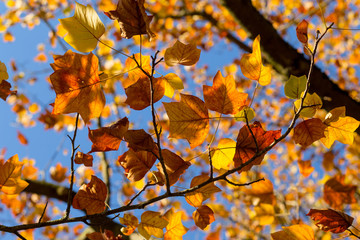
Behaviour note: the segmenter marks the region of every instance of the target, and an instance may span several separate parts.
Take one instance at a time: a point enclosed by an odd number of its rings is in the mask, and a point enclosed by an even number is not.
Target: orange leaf
[[[93,165],[93,156],[89,154],[85,154],[81,152],[77,152],[75,156],[74,162],[77,164],[84,164],[84,166],[88,167],[92,167]]]
[[[205,103],[208,109],[221,113],[226,114],[234,114],[238,112],[240,108],[246,104],[248,94],[244,93],[241,93],[236,90],[236,86],[234,78],[230,75],[225,78],[222,75],[220,71],[218,71],[213,80],[213,87],[203,85],[203,91]]]
[[[320,119],[316,118],[311,118],[313,119],[308,119],[298,124],[294,129],[294,135],[293,135],[295,143],[299,144],[304,147],[308,147],[310,145],[314,142],[321,139],[321,138],[325,137],[324,133],[326,126],[327,125],[324,125]]]
[[[150,62],[150,56],[146,56],[142,55],[139,53],[133,55],[133,57],[129,57],[125,62],[125,67],[123,71],[128,73],[129,79],[122,82],[123,86],[125,89],[134,84],[141,78],[145,78],[148,76],[138,67],[137,62],[141,68],[146,72],[150,74],[152,67],[151,69]]]
[[[9,95],[13,95],[17,93],[17,91],[14,91],[10,90],[11,86],[11,84],[5,80],[2,80],[0,83],[0,98],[2,98],[5,102],[6,100],[6,99]]]
[[[50,176],[53,180],[57,182],[61,182],[65,180],[66,178],[67,167],[64,167],[60,164],[62,163],[57,163],[55,167],[51,167],[50,170]]]
[[[194,96],[190,95],[180,94],[181,98],[180,102],[164,103],[165,108],[170,120],[170,138],[174,138],[187,139],[192,149],[199,145],[203,143],[207,136],[209,129],[209,119],[208,110],[202,100]]]
[[[130,147],[130,149],[118,158],[118,160],[120,164],[125,170],[125,174],[128,179],[132,181],[138,181],[142,179],[145,175],[151,168],[155,162],[156,161],[156,157],[150,152],[144,151],[140,151],[136,152],[132,149]]]
[[[244,76],[250,79],[258,81],[260,85],[264,86],[270,84],[271,80],[271,69],[270,67],[266,67],[262,65],[261,51],[260,48],[260,35],[259,35],[254,39],[253,46],[253,51],[252,53],[248,53],[243,55],[240,60],[240,64],[241,70]]]
[[[161,213],[150,211],[145,211],[141,216],[141,222],[138,227],[138,230],[141,235],[147,239],[149,239],[151,235],[152,235],[158,238],[162,238],[163,236],[163,228],[164,228],[168,225],[168,221],[163,218],[160,214]]]
[[[121,141],[129,127],[129,123],[128,119],[125,117],[108,127],[102,127],[98,129],[92,130],[88,129],[89,133],[88,134],[89,139],[91,140],[93,144],[90,152],[88,153],[102,151],[102,152],[109,151],[118,150]]]
[[[72,204],[73,208],[78,209],[85,209],[87,214],[90,215],[103,212],[106,209],[105,202],[107,195],[107,188],[104,182],[100,179],[93,175],[92,175],[89,183],[81,186],[79,190],[74,197]]]
[[[282,227],[283,229],[284,230],[280,231],[274,233],[271,233],[272,240],[315,240],[315,237],[313,229],[309,226],[304,224],[296,224],[298,225],[294,225],[287,227]]]
[[[325,202],[329,204],[332,207],[336,209],[341,209],[343,204],[348,204],[355,203],[357,202],[355,196],[356,188],[358,188],[354,185],[346,184],[344,184],[344,177],[346,176],[341,175],[337,175],[326,182],[324,186],[324,198]]]
[[[128,236],[132,234],[137,227],[138,227],[139,223],[137,218],[131,214],[129,214],[125,213],[123,218],[120,217],[119,220],[121,224],[126,225],[126,227],[121,228],[121,232],[125,235]]]
[[[306,215],[312,217],[310,218],[318,223],[314,224],[319,228],[324,231],[329,231],[333,233],[341,233],[343,232],[351,226],[354,219],[354,218],[342,212],[336,211],[331,209],[325,210],[310,209],[309,213]]]
[[[276,139],[281,136],[281,130],[271,131],[264,131],[260,123],[260,122],[255,121],[253,125],[252,123],[250,126],[253,136],[251,133],[247,125],[243,126],[240,130],[237,139],[236,150],[234,158],[235,167],[238,167],[250,160],[256,153],[257,148],[256,147],[256,143],[259,151],[261,151],[270,145]],[[253,165],[260,165],[265,155],[264,153],[249,164],[245,166],[237,172],[247,171],[250,170]],[[255,136],[256,142],[253,140]]]
[[[9,74],[8,76],[6,65],[0,61],[0,81],[5,80],[6,80],[9,78]]]
[[[149,26],[152,19],[152,16],[147,15],[145,11],[144,4],[145,0],[136,0],[138,1],[130,0],[119,0],[117,6],[116,10],[112,11],[106,12],[105,13],[110,19],[118,21],[120,26],[120,31],[121,37],[130,38],[135,35],[148,34],[150,41],[157,36],[151,31]]]
[[[259,199],[259,203],[275,204],[275,198],[274,194],[273,185],[271,181],[267,179],[266,179],[263,181],[256,182],[252,184],[250,189],[246,188],[245,187],[244,191],[246,194],[256,198]]]
[[[164,55],[165,63],[169,66],[173,66],[179,64],[187,66],[189,66],[193,65],[199,60],[201,51],[200,49],[197,49],[195,44],[184,44],[177,40],[175,44],[171,47],[167,48]]]
[[[306,161],[300,160],[298,161],[299,169],[300,173],[305,177],[311,176],[309,175],[313,172],[314,168],[311,164],[311,160]]]
[[[196,225],[197,226],[203,230],[210,224],[215,221],[214,213],[212,209],[206,205],[203,205],[201,206],[193,212],[193,218]]]
[[[54,63],[50,64],[54,71],[54,73],[50,75],[51,82],[56,93],[56,97],[53,112],[53,114],[68,113],[72,113],[76,112],[80,114],[86,124],[90,119],[99,117],[105,104],[105,97],[101,89],[98,68],[98,59],[95,55],[91,53],[87,55],[78,54],[69,50],[62,56],[58,55],[54,55]]]
[[[296,31],[297,37],[300,42],[305,45],[309,44],[308,43],[308,22],[306,20],[302,20],[297,26]]]
[[[138,130],[129,130],[124,134],[124,138],[127,143],[128,143],[128,147],[133,149],[135,151],[144,150],[149,152],[153,151],[156,146],[155,142],[154,142],[152,137],[142,129]]]
[[[22,145],[27,145],[28,143],[28,141],[24,135],[19,131],[17,131],[17,137],[19,141]]]
[[[165,167],[168,174],[170,185],[171,185],[175,184],[178,180],[179,178],[191,164],[190,162],[186,161],[185,161],[180,157],[174,153],[167,149],[163,149],[162,151],[162,155],[164,160]],[[163,173],[163,169],[160,163],[159,164],[158,162],[157,167],[160,172],[162,177],[162,180],[161,184],[165,184],[165,177]]]
[[[204,201],[211,197],[212,193],[220,192],[222,190],[213,184],[215,183],[212,182],[192,192],[186,194],[185,197],[186,201],[192,206],[196,207],[200,207]],[[190,186],[190,188],[197,186],[202,183],[208,180],[209,176],[204,174],[203,175],[197,176],[192,179]]]
[[[166,232],[164,236],[164,240],[181,240],[183,239],[183,235],[188,231],[188,228],[184,227],[181,221],[182,216],[183,212],[180,211],[175,213],[173,209],[172,208],[166,212],[164,216],[164,217],[169,223],[166,227]]]
[[[18,194],[22,191],[28,186],[27,182],[21,179],[21,171],[23,164],[22,162],[19,162],[18,156],[17,154],[9,158],[4,164],[4,160],[0,158],[0,191],[8,195],[11,195]]]
[[[138,81],[127,88],[126,87],[125,92],[127,96],[125,103],[129,105],[132,109],[136,110],[140,110],[144,109],[149,106],[150,106],[151,100],[150,81],[148,77],[145,77],[138,79]],[[153,78],[153,88],[154,92],[153,101],[154,103],[160,100],[164,95],[165,91],[164,80],[161,78]]]

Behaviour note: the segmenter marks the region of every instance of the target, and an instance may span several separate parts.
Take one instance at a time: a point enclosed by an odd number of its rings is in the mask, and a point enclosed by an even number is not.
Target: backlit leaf
[[[93,156],[89,154],[85,154],[81,152],[77,152],[75,156],[74,162],[77,164],[84,164],[84,166],[88,167],[92,167],[93,165]]]
[[[225,138],[220,140],[217,147],[213,149],[213,153],[212,158],[213,167],[220,170],[221,169],[229,170],[229,168],[235,154],[236,143],[233,139]]]
[[[170,73],[161,78],[165,79],[164,80],[164,83],[165,91],[164,95],[170,98],[172,98],[174,93],[174,90],[179,90],[184,88],[183,82],[177,75],[173,73]]]
[[[246,121],[250,122],[255,116],[255,112],[254,111],[251,107],[245,106],[239,111],[239,112],[234,115],[236,121],[241,121],[246,122]]]
[[[125,62],[124,72],[128,72],[129,79],[126,80],[122,82],[123,86],[125,89],[134,84],[141,78],[145,78],[148,77],[138,66],[139,65],[146,72],[150,74],[151,70],[150,61],[150,56],[145,56],[140,54],[140,53],[136,53],[138,54],[135,54],[131,57],[127,58]]]
[[[271,80],[271,69],[270,67],[266,67],[262,65],[261,51],[260,48],[260,35],[258,35],[254,40],[253,45],[253,49],[252,53],[243,54],[240,60],[240,64],[241,70],[244,76],[250,79],[258,81],[260,85],[264,86],[270,84]]]
[[[105,31],[104,25],[101,21],[95,10],[89,5],[85,6],[76,2],[76,6],[74,16],[69,18],[59,19],[59,20],[63,27],[68,33],[65,37],[64,40],[77,50],[81,52],[89,52],[95,49],[97,45],[98,39],[102,36]]]
[[[337,209],[341,209],[344,203],[345,204],[349,204],[356,203],[355,193],[357,188],[355,185],[347,184],[344,183],[344,175],[338,175],[328,180],[324,185],[324,191],[323,189],[324,196],[323,196],[326,203],[330,205],[333,208]]]
[[[0,191],[8,195],[11,195],[18,194],[26,188],[29,184],[25,181],[21,179],[21,172],[23,164],[22,162],[19,162],[18,155],[15,155],[10,158],[4,163],[4,159],[0,159]]]
[[[312,220],[316,221],[315,225],[319,228],[324,231],[329,231],[333,233],[341,233],[343,232],[351,226],[354,219],[354,218],[342,212],[333,210],[332,209],[324,210],[310,209],[309,214],[308,212],[307,216],[310,216]]]
[[[299,167],[299,171],[304,177],[308,177],[313,172],[314,168],[311,164],[311,160],[303,161],[304,160],[299,160],[298,163]]]
[[[244,191],[246,194],[258,199],[260,201],[256,201],[260,203],[274,204],[275,202],[274,188],[272,183],[270,180],[266,179],[263,181],[256,182],[252,184],[251,183],[251,188],[245,188]]]
[[[128,143],[128,147],[133,149],[135,151],[144,150],[149,152],[153,151],[156,146],[155,142],[153,140],[152,136],[144,131],[145,130],[142,129],[138,130],[129,130],[124,134],[124,138],[127,143]]]
[[[56,93],[56,97],[53,112],[54,114],[79,112],[85,123],[88,123],[90,119],[99,117],[105,104],[105,97],[101,89],[98,68],[98,59],[95,55],[91,53],[87,55],[78,54],[69,50],[63,55],[54,55],[54,63],[50,64],[54,71],[50,76],[51,82]]]
[[[200,49],[197,49],[195,44],[184,44],[177,40],[175,44],[171,47],[167,48],[164,56],[165,62],[168,66],[172,66],[180,64],[182,65],[189,66],[193,65],[199,60],[201,51]]]
[[[88,129],[89,132],[88,135],[89,138],[93,144],[92,145],[91,151],[88,153],[101,151],[102,152],[109,151],[118,150],[120,143],[129,127],[129,123],[128,119],[125,117],[115,123],[107,127],[102,127],[98,129],[92,130]]]
[[[258,146],[258,150],[261,151],[271,144],[276,139],[281,136],[281,130],[271,131],[265,131],[262,127],[260,123],[256,121],[254,124],[249,125],[251,130],[253,134],[251,134],[247,125],[243,126],[240,130],[237,139],[236,146],[236,150],[234,158],[235,167],[238,167],[250,160],[256,153],[257,149],[256,146]],[[259,165],[266,154],[262,154],[249,164],[245,166],[237,172],[247,171],[250,170],[253,165]]]
[[[340,107],[338,107],[331,110],[325,117],[324,124],[328,125],[332,122],[336,122],[338,121],[340,117],[346,117],[345,112],[346,114],[346,107],[344,106]]]
[[[107,188],[104,182],[100,179],[93,175],[92,175],[89,183],[81,186],[79,190],[74,197],[72,204],[73,208],[78,209],[85,209],[87,214],[90,215],[103,212],[106,209],[105,202],[107,195]]]
[[[315,93],[311,94],[307,93],[307,94],[304,100],[303,105],[304,108],[301,110],[300,115],[301,116],[310,118],[313,117],[316,112],[316,110],[321,108],[322,106],[322,101],[320,97]],[[294,102],[296,112],[298,108],[299,109],[301,101],[301,99],[299,99]]]
[[[196,227],[197,226],[203,230],[210,224],[215,221],[214,213],[212,209],[206,205],[203,205],[201,206],[193,212],[193,216],[192,214]]]
[[[224,78],[219,70],[213,80],[213,87],[203,85],[203,91],[205,103],[208,109],[221,113],[226,114],[234,114],[238,112],[240,108],[246,104],[248,93],[239,93],[236,89],[235,79],[230,75]]]
[[[8,96],[12,94],[16,94],[18,92],[16,91],[9,90],[11,89],[11,84],[5,80],[2,80],[0,83],[0,98],[1,98],[5,101]]]
[[[208,110],[202,100],[194,96],[190,95],[181,94],[181,98],[180,102],[164,103],[165,108],[170,120],[170,138],[174,138],[187,139],[191,147],[194,148],[203,143],[207,136],[209,129],[209,119]]]
[[[121,230],[121,231],[123,234],[128,236],[132,234],[137,227],[138,227],[139,223],[137,218],[131,214],[127,213],[125,213],[123,217],[119,217],[119,220],[121,224],[126,225],[126,227],[123,227]]]
[[[296,31],[297,37],[299,41],[303,44],[307,45],[308,41],[308,22],[306,20],[302,20],[297,26]]]
[[[158,238],[162,238],[163,236],[163,229],[167,226],[169,222],[161,216],[161,214],[157,212],[151,211],[145,211],[141,216],[141,222],[138,227],[138,230],[141,235],[147,239],[148,239],[152,236],[154,236]]]
[[[183,235],[188,231],[188,228],[184,227],[181,221],[182,216],[184,212],[180,211],[175,213],[172,207],[171,209],[166,212],[164,216],[164,217],[169,223],[166,227],[166,232],[164,236],[164,240],[181,240],[183,239]]]
[[[57,182],[63,182],[66,178],[67,177],[66,173],[68,169],[67,167],[64,167],[60,164],[62,163],[57,163],[55,167],[51,167],[49,171],[50,171],[50,175],[51,179],[52,179]]]
[[[287,227],[282,227],[283,229],[282,231],[274,232],[276,233],[271,233],[271,236],[273,240],[285,240],[283,239],[292,240],[315,240],[315,237],[313,229],[309,226],[304,224],[296,224],[298,225],[294,225]]]
[[[305,91],[307,81],[307,77],[304,75],[300,77],[298,77],[291,75],[288,81],[285,82],[284,90],[285,94],[288,98],[294,99],[298,99],[301,97],[301,93],[304,91]]]
[[[321,139],[321,138],[325,137],[324,132],[326,128],[326,127],[320,119],[316,118],[311,118],[313,119],[309,119],[305,120],[297,125],[294,129],[294,134],[293,136],[295,143],[299,144],[303,147],[307,147],[313,143],[314,142]]]
[[[0,60],[0,83],[2,80],[6,80],[9,78],[9,74],[8,76],[6,65],[2,62]]]
[[[275,212],[274,207],[272,204],[268,204],[262,203],[257,206],[254,207],[255,212],[256,214],[256,218],[259,222],[260,225],[268,225],[272,224],[275,219]]]

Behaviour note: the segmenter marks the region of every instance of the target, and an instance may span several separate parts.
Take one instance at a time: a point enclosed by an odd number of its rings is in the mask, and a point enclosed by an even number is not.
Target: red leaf
[[[329,231],[333,233],[341,233],[343,232],[351,226],[354,219],[354,218],[342,212],[336,211],[331,209],[325,210],[323,210],[311,209],[307,215],[311,217],[313,221],[318,221],[316,224],[317,227],[324,231]]]
[[[356,189],[358,187],[354,186],[356,185],[344,184],[344,177],[343,175],[339,175],[330,179],[325,183],[324,188],[324,198],[325,202],[329,204],[332,207],[336,209],[341,209],[343,204],[347,204],[356,203],[355,195]]]

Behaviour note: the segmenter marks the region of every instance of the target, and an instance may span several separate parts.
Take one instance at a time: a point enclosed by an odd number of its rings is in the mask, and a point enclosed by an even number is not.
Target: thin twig
[[[266,180],[263,178],[258,179],[247,183],[235,183],[230,180],[226,177],[223,179],[230,184],[234,186],[238,186],[238,187],[250,185],[257,182],[264,181]]]
[[[16,231],[13,233],[18,237],[23,240],[28,240],[26,238],[21,235],[21,234]]]
[[[211,153],[210,144],[208,144],[208,154],[210,169],[210,179],[214,178],[213,177],[213,171],[214,173],[213,169],[213,166]]]
[[[147,187],[152,186],[157,184],[148,182],[136,195],[132,198],[126,206],[130,206],[137,197],[140,196],[141,193],[144,192]]]
[[[38,221],[39,224],[42,220],[45,214],[48,204],[48,200],[47,199],[46,204],[43,211],[41,216]]]
[[[248,129],[251,134],[256,146],[256,152],[259,152],[259,148],[256,137],[255,136],[249,124],[249,121],[248,121],[246,109],[244,109],[244,115],[246,120],[246,124],[248,128]]]

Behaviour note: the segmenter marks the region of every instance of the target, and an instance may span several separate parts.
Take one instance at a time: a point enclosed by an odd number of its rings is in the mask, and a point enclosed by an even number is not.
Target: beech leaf
[[[29,184],[25,181],[21,179],[21,174],[23,163],[19,161],[18,155],[16,154],[8,159],[4,164],[4,159],[0,159],[0,191],[8,195],[13,195],[18,194],[26,188]]]
[[[201,51],[200,49],[197,49],[195,44],[184,44],[177,40],[175,44],[171,47],[167,48],[164,55],[165,63],[169,66],[174,66],[179,64],[183,65],[188,66],[194,65],[199,60]]]
[[[105,105],[105,96],[101,89],[98,68],[98,59],[95,55],[91,53],[87,55],[78,54],[69,50],[63,55],[54,55],[54,63],[50,64],[54,71],[50,76],[51,82],[56,93],[56,97],[52,114],[68,113],[72,113],[76,112],[80,114],[86,124],[90,119],[99,117]]]
[[[95,49],[97,45],[98,39],[102,36],[105,31],[104,25],[101,21],[95,10],[89,5],[85,6],[76,2],[76,6],[74,16],[69,18],[59,19],[60,22],[63,27],[68,33],[65,37],[64,40],[77,50],[81,52],[89,52]]]
[[[90,215],[103,212],[106,207],[105,202],[107,195],[107,188],[104,182],[100,179],[93,175],[92,175],[89,183],[81,186],[79,190],[74,197],[72,204],[73,208],[78,209],[85,209],[87,215]]]
[[[354,218],[342,212],[330,209],[326,210],[310,209],[309,214],[308,212],[307,216],[310,216],[312,220],[316,221],[316,226],[320,229],[324,231],[329,231],[333,233],[341,233],[348,229],[352,224]]]
[[[152,236],[154,236],[158,238],[162,238],[163,236],[163,229],[167,226],[169,222],[161,216],[161,214],[157,212],[151,211],[145,211],[141,216],[141,222],[138,227],[138,230],[141,235],[147,239],[148,239]]]
[[[180,102],[163,103],[170,120],[170,138],[174,138],[185,139],[189,142],[191,148],[194,148],[203,143],[207,136],[209,129],[209,119],[208,110],[205,105],[203,101],[197,97],[190,95],[180,94],[181,98]]]

